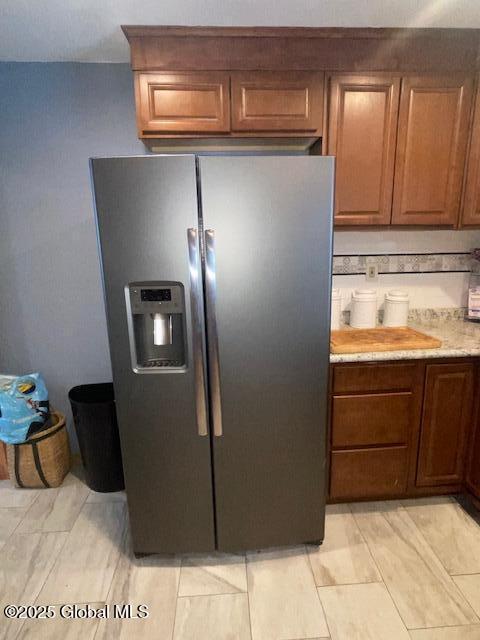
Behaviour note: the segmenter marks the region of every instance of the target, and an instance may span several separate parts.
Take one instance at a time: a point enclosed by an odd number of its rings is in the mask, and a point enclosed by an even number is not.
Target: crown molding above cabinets
[[[200,27],[122,26],[123,30],[130,44],[132,69],[136,71],[233,71],[291,70],[314,71],[324,70],[337,71],[357,71],[444,72],[474,70],[478,65],[479,31],[471,29],[389,29],[254,27]]]

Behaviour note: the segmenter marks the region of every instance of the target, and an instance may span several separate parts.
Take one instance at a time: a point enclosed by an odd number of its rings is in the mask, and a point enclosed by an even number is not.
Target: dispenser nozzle
[[[172,318],[170,314],[155,313],[153,316],[154,324],[154,345],[159,346],[172,344]]]

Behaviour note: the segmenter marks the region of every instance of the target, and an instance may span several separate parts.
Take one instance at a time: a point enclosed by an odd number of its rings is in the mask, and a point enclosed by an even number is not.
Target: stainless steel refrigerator
[[[134,551],[138,554],[160,552],[231,551],[321,541],[324,534],[326,419],[329,343],[332,233],[333,158],[312,156],[202,157],[174,155],[92,159],[91,163],[113,375]]]

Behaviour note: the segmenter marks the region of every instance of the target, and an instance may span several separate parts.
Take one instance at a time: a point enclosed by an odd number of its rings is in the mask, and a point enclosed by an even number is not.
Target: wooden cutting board
[[[330,344],[331,348],[331,352],[336,354],[347,353],[371,352],[438,348],[442,345],[441,341],[425,334],[408,327],[400,327],[396,328],[384,327],[379,327],[374,329],[350,329],[332,331]]]

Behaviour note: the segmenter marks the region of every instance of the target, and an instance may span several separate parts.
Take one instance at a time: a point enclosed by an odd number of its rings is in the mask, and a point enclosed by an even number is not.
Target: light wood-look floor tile
[[[327,512],[324,543],[319,547],[307,547],[310,561],[317,586],[322,586],[374,582],[381,581],[381,577],[375,565],[373,558],[347,505],[328,505]]]
[[[74,476],[70,474],[59,488],[41,490],[23,519],[18,529],[18,533],[68,531],[72,528],[89,493],[88,487]]]
[[[222,595],[186,597],[179,598],[177,606],[174,635],[173,640],[251,640],[248,607],[248,594],[224,594]]]
[[[168,557],[155,555],[135,558],[131,548],[130,535],[127,528],[123,538],[122,552],[107,599],[108,604],[130,603],[135,607],[140,604],[148,605],[149,614],[148,618],[126,620],[116,619],[101,620],[94,640],[134,640],[138,638],[144,640],[171,640],[174,626],[180,570],[180,556]]]
[[[90,491],[87,499],[87,503],[94,503],[117,502],[126,502],[126,495],[125,491],[115,492],[105,492],[107,493],[100,492]]]
[[[105,602],[111,584],[112,578],[118,562],[123,532],[126,525],[125,504],[112,502],[103,504],[85,504],[68,537],[65,545],[37,601],[44,604],[86,602]]]
[[[378,567],[404,622],[408,628],[419,628],[469,624],[478,622],[478,618],[465,600],[448,574],[400,503],[390,502],[351,505],[356,520],[367,542]]]
[[[412,640],[480,640],[480,625],[473,625],[471,626],[466,626],[448,627],[416,630],[412,630],[409,632]]]
[[[401,501],[408,513],[446,569],[448,573],[453,574],[480,573],[480,528],[474,520],[467,514],[455,500],[449,497],[436,497],[430,498]]]
[[[253,640],[277,640],[281,638],[299,638],[328,637],[329,633],[316,590],[313,576],[304,546],[282,550],[247,554],[247,575],[252,633]]]
[[[60,614],[60,607],[55,607],[56,617],[52,619],[32,619],[25,622],[15,640],[94,640],[99,621],[95,618],[77,619],[62,618]],[[102,607],[105,603],[89,603],[90,607],[96,609]],[[72,611],[67,609],[63,612],[65,616],[72,615]],[[83,608],[86,604],[79,604],[78,606]]]
[[[324,608],[332,640],[409,640],[409,635],[384,584],[380,583],[371,583],[328,587],[319,587],[318,592]]]
[[[0,606],[12,603],[35,603],[54,604],[81,602],[148,604],[151,617],[142,620],[74,621],[65,620],[20,621],[0,619],[0,640],[131,640],[136,638],[162,640],[319,640],[329,637],[328,621],[333,640],[480,640],[480,571],[475,575],[480,528],[449,499],[375,503],[335,506],[327,508],[326,540],[320,549],[300,547],[254,553],[234,555],[149,556],[135,560],[126,528],[125,492],[114,494],[94,494],[77,478],[69,478],[61,489],[46,490],[22,490],[0,481]],[[446,568],[453,573],[460,569],[470,575],[448,575]],[[69,527],[71,532],[45,532]]]
[[[29,508],[40,491],[37,489],[20,489],[14,486],[10,480],[2,480],[0,483],[0,508]]]
[[[189,596],[222,594],[247,592],[246,564],[244,554],[236,555],[219,553],[214,555],[199,555],[185,556],[182,560],[179,591],[179,596]]]
[[[7,619],[3,617],[4,606],[8,604],[33,604],[64,545],[68,534],[61,531],[61,533],[55,533],[11,535],[0,552],[0,612],[2,617],[0,627],[0,639],[11,640],[23,624],[23,620]]]
[[[453,576],[453,579],[479,617],[480,615],[480,574],[476,575]]]
[[[2,508],[0,511],[0,551],[5,543],[13,532],[16,530],[19,524],[26,513],[26,509],[18,508]]]

